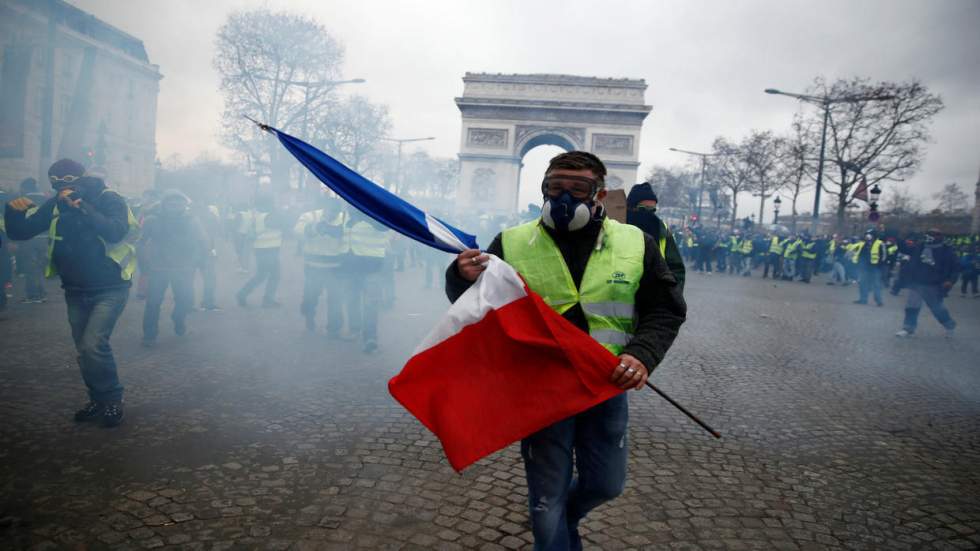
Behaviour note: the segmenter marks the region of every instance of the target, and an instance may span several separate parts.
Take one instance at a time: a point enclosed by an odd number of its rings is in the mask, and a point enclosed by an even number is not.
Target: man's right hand
[[[25,211],[36,205],[33,201],[26,197],[21,197],[8,202],[7,204],[10,208],[16,211]]]
[[[466,249],[457,256],[456,263],[457,273],[464,279],[473,283],[479,277],[480,273],[486,269],[486,265],[489,261],[489,256],[481,253],[480,249]]]

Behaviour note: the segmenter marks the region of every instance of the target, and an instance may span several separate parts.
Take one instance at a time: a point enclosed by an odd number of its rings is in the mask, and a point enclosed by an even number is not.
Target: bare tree
[[[785,145],[783,149],[779,167],[780,171],[779,177],[784,183],[784,188],[789,195],[790,201],[792,221],[792,230],[795,234],[798,215],[797,204],[801,193],[813,187],[815,180],[816,154],[814,148],[814,137],[816,130],[812,120],[805,118],[798,113],[794,117],[790,133],[784,140]]]
[[[695,211],[700,185],[694,172],[663,166],[653,166],[648,174],[647,179],[658,196],[658,205],[662,212],[670,212],[677,217],[682,218]]]
[[[715,156],[708,165],[708,172],[710,180],[717,183],[720,187],[727,191],[731,198],[731,225],[735,228],[738,206],[738,194],[751,190],[754,176],[754,171],[752,166],[748,161],[743,149],[737,144],[732,143],[723,137],[719,137],[714,140],[712,147]]]
[[[894,215],[917,214],[919,210],[916,206],[917,203],[905,185],[894,185],[891,189],[885,200],[883,207],[884,211]]]
[[[759,224],[763,223],[765,212],[765,205],[767,198],[784,187],[785,183],[780,174],[782,156],[785,145],[784,139],[777,137],[770,131],[763,131],[753,130],[742,142],[739,146],[739,154],[744,157],[744,162],[749,166],[749,190],[756,196],[760,197]]]
[[[424,151],[417,151],[405,159],[403,163],[403,181],[401,190],[427,204],[442,202],[448,205],[458,189],[459,177],[459,160],[454,158],[434,158]]]
[[[392,127],[387,106],[373,103],[363,96],[353,96],[346,100],[338,103],[326,110],[316,119],[313,142],[322,146],[325,151],[356,171],[367,174],[382,167],[381,148],[384,137]]]
[[[232,13],[217,32],[214,65],[220,76],[224,102],[221,136],[226,145],[243,155],[249,166],[258,173],[271,176],[273,184],[282,187],[288,186],[289,158],[272,137],[260,132],[242,116],[247,115],[259,121],[307,139],[309,123],[318,119],[333,101],[333,91],[344,56],[343,47],[314,19],[284,12],[274,12],[264,8]]]
[[[934,194],[933,198],[938,200],[938,209],[945,213],[952,213],[965,212],[968,207],[968,196],[960,187],[957,183],[949,183],[944,186],[941,192]]]
[[[810,90],[811,94],[838,100],[829,104],[826,159],[823,188],[837,197],[837,227],[843,227],[846,209],[854,200],[852,191],[862,176],[856,168],[866,177],[869,186],[886,181],[902,181],[917,171],[924,156],[923,146],[930,140],[929,127],[932,118],[944,107],[939,95],[931,94],[923,84],[917,81],[902,83],[883,82],[874,84],[867,78],[841,79],[829,85],[819,77]],[[881,101],[847,101],[847,98],[880,97],[886,96],[894,98]],[[812,112],[811,123],[821,124],[822,112]],[[815,137],[815,148],[819,147],[819,137]]]

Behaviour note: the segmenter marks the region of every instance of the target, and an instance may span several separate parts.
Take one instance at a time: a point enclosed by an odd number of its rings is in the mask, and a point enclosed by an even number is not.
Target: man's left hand
[[[948,291],[949,290],[953,287],[954,283],[951,281],[945,281],[942,286],[944,287],[942,288]]]
[[[643,363],[633,356],[628,354],[620,354],[620,363],[614,371],[611,377],[611,382],[623,390],[634,389],[642,389],[647,380],[649,373]]]

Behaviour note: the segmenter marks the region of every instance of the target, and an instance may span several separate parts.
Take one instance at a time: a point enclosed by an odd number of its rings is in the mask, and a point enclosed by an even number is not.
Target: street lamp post
[[[404,143],[424,141],[437,139],[434,137],[421,137],[419,138],[408,138],[404,139],[388,138],[381,138],[384,140],[398,143],[397,156],[396,181],[394,192],[397,196],[402,184],[401,163],[402,165],[402,146]]]
[[[768,94],[789,96],[818,106],[823,109],[823,118],[818,166],[813,213],[813,218],[811,232],[816,234],[819,221],[820,198],[822,187],[823,168],[825,156],[826,136],[830,113],[830,106],[836,103],[855,103],[865,101],[879,101],[895,99],[895,95],[863,95],[834,97],[826,96],[818,96],[785,92],[771,88],[763,90]]]
[[[700,157],[701,161],[701,168],[699,188],[699,192],[696,209],[696,213],[699,221],[701,217],[702,203],[702,199],[704,191],[706,166],[708,156],[710,157],[723,155],[718,153],[704,153],[679,149],[672,147],[668,149],[671,151]]]
[[[774,219],[773,223],[774,225],[778,224],[778,217],[781,204],[781,199],[778,195],[774,200]]]
[[[882,191],[876,183],[869,191],[870,198],[869,211],[869,220],[872,222],[877,222],[880,218],[880,214],[878,210],[879,201]]]

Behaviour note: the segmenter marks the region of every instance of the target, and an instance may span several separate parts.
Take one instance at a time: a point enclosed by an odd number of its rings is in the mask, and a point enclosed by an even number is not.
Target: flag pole
[[[721,435],[716,431],[693,414],[658,388],[648,381],[645,384],[696,423],[716,438],[720,439]]]

